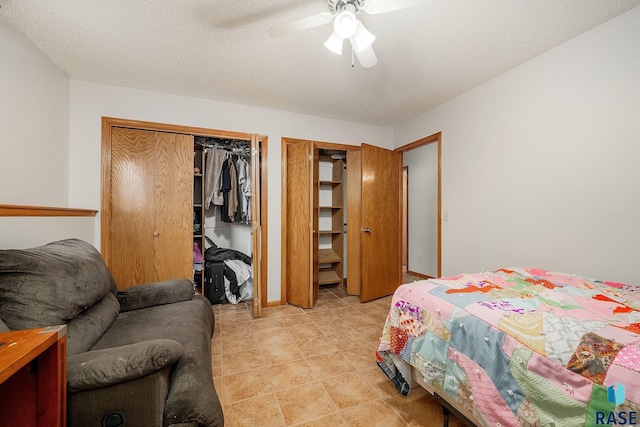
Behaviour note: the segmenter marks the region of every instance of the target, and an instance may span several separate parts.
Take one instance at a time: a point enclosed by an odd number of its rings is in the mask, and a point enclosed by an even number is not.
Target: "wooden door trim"
[[[167,132],[181,134],[190,134],[196,136],[214,137],[223,138],[241,139],[250,142],[251,138],[254,134],[249,133],[229,131],[189,126],[144,121],[107,117],[103,117],[103,127],[105,123],[112,127],[119,127],[132,128],[160,132]]]
[[[410,150],[434,143],[437,143],[437,182],[437,208],[438,212],[437,221],[437,254],[438,258],[437,267],[437,271],[438,277],[442,277],[442,193],[442,133],[439,132],[417,140],[395,149],[395,151],[400,153],[401,155]],[[399,166],[403,167],[403,161]],[[398,261],[402,264],[402,258]]]
[[[250,142],[254,134],[197,127],[143,121],[109,117],[102,117],[101,164],[102,171],[101,194],[101,253],[106,264],[110,266],[111,256],[110,250],[111,242],[109,230],[111,225],[111,198],[109,197],[111,190],[111,131],[113,127],[132,128],[160,132],[168,132],[180,134],[188,134],[196,136],[241,139]],[[267,163],[267,138],[262,136],[263,140],[261,171],[262,176],[261,189],[262,217],[262,253],[260,253],[262,265],[261,283],[262,305],[266,307],[266,302],[268,286],[267,275],[268,255],[267,198],[267,178],[268,174]]]
[[[288,167],[287,160],[287,145],[291,142],[296,142],[296,140],[291,140],[288,138],[282,138],[281,141],[281,219],[281,276],[280,305],[285,305],[287,298],[287,288],[286,284],[287,278],[287,271],[286,267],[287,263],[287,205],[288,201],[287,186]]]
[[[407,272],[409,265],[408,259],[409,261],[409,232],[410,234],[409,225],[409,196],[408,198],[409,190],[409,167],[402,165],[402,170],[403,174],[402,179],[402,186],[403,186],[401,194],[404,194],[404,191],[406,191],[406,204],[405,206],[404,195],[403,196],[401,214],[404,210],[404,217],[402,220],[406,225],[406,240],[405,244],[402,249],[403,251],[402,257],[404,257],[406,253],[407,265]],[[407,176],[406,183],[406,190],[404,187],[404,171],[406,171]],[[403,228],[402,233],[403,237],[405,232]]]
[[[281,137],[281,157],[282,161],[281,168],[281,257],[281,294],[280,305],[285,305],[287,302],[287,245],[285,244],[288,235],[287,225],[288,221],[287,214],[287,204],[288,200],[287,179],[288,174],[287,165],[287,145],[304,142],[311,142],[313,146],[322,149],[331,149],[347,151],[360,151],[360,146],[351,145],[304,139],[288,137]],[[268,306],[273,306],[270,302]]]
[[[102,124],[101,159],[102,176],[101,185],[101,254],[107,266],[111,266],[111,234],[109,231],[111,227],[112,203],[110,195],[112,187],[111,182],[111,169],[112,165],[111,158],[111,151],[112,128],[116,125],[112,125],[108,118],[102,117]]]

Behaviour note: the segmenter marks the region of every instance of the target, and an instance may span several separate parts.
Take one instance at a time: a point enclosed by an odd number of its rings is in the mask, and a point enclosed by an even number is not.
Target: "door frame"
[[[437,189],[437,209],[438,213],[437,218],[437,271],[438,277],[442,277],[442,252],[441,248],[442,242],[442,159],[442,131],[401,146],[394,150],[402,155],[406,152],[411,150],[417,148],[434,143],[437,143]],[[402,254],[399,259],[400,267],[402,269]],[[402,161],[400,166],[402,174],[403,163]]]
[[[402,183],[401,181],[402,188],[401,195],[402,193],[402,208],[401,213],[402,217],[401,221],[402,227],[402,240],[403,244],[402,249],[402,267],[404,268],[405,257],[407,262],[406,265],[408,270],[409,247],[408,243],[409,239],[408,215],[409,209],[409,202],[408,198],[409,186],[409,166],[402,166]]]
[[[229,138],[246,140],[250,144],[255,134],[162,123],[107,117],[102,117],[101,170],[101,254],[107,266],[111,263],[111,239],[109,231],[111,227],[111,217],[112,205],[110,196],[111,192],[111,131],[113,127],[129,128],[152,131],[220,138]],[[253,248],[254,253],[259,257],[260,286],[253,291],[259,294],[259,299],[263,308],[267,305],[267,264],[268,243],[267,220],[267,175],[267,155],[268,140],[267,136],[258,136],[262,141],[261,166],[260,175],[262,225],[260,229],[261,241],[261,248]]]
[[[286,305],[287,301],[287,245],[283,244],[287,241],[287,217],[286,217],[288,197],[287,178],[287,145],[303,142],[308,142],[312,143],[312,147],[320,149],[328,149],[346,151],[360,151],[360,146],[351,145],[328,142],[305,139],[286,137],[281,137],[281,201],[281,242],[283,242],[281,246],[281,296],[280,301],[269,302],[269,306],[277,306]]]

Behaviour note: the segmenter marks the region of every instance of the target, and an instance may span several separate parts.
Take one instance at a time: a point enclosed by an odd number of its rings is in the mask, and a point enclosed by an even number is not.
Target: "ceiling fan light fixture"
[[[324,46],[331,51],[337,54],[337,55],[341,55],[342,53],[344,39],[341,37],[334,31],[330,37],[325,41]]]
[[[352,38],[352,43],[354,48],[356,52],[360,52],[367,48],[371,46],[376,37],[370,32],[365,28],[361,21],[357,22],[356,30]]]
[[[335,17],[334,24],[334,30],[336,34],[344,39],[349,39],[355,34],[357,26],[358,21],[356,16],[354,12],[350,10],[344,10]]]

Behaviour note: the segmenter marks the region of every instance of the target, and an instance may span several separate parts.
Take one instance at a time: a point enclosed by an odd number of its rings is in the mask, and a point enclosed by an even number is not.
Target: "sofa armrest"
[[[69,393],[109,386],[144,376],[150,374],[176,362],[183,355],[183,346],[176,341],[167,339],[155,339],[122,346],[90,351],[69,356],[67,360],[67,384]]]
[[[193,298],[193,283],[186,279],[174,279],[156,283],[135,285],[117,293],[116,295],[119,302],[121,311],[128,311],[165,304],[180,302],[189,300]]]

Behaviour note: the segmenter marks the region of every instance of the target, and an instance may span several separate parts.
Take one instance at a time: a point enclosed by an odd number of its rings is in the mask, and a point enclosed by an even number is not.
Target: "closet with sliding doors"
[[[102,148],[102,183],[101,252],[120,290],[136,284],[156,282],[176,278],[187,278],[194,282],[194,291],[202,293],[213,303],[235,303],[250,301],[257,317],[266,299],[266,241],[266,229],[262,227],[262,215],[266,210],[266,138],[258,135],[103,117]],[[220,273],[217,300],[207,281],[209,277],[207,268],[214,265]]]

